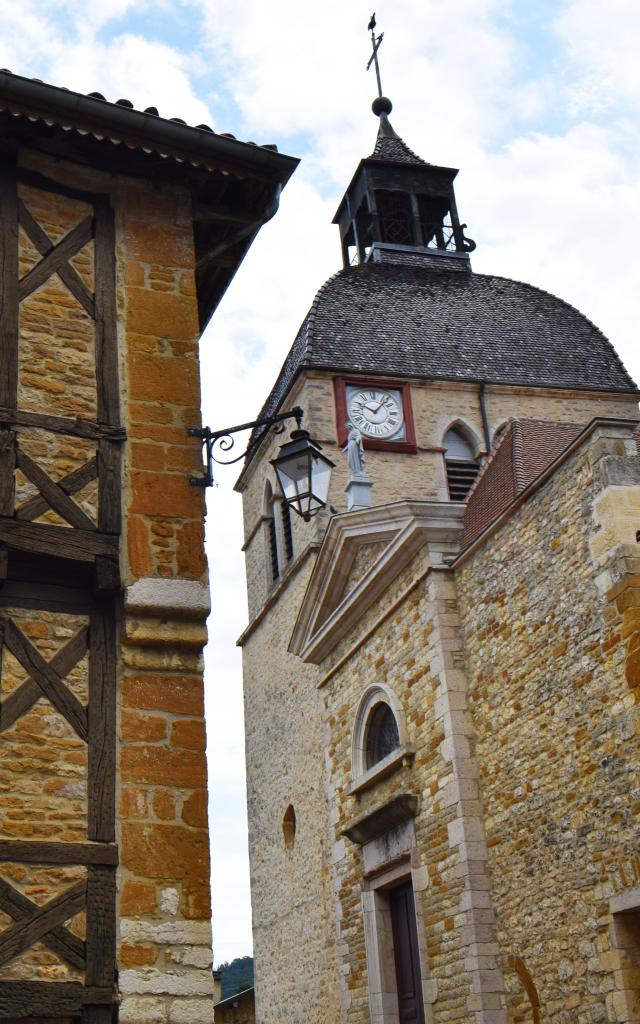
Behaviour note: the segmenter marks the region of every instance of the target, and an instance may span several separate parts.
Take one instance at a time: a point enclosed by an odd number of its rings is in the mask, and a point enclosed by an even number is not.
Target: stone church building
[[[640,471],[637,388],[602,332],[566,302],[528,284],[471,271],[472,242],[458,216],[454,192],[455,169],[428,164],[410,150],[389,124],[390,102],[381,98],[373,105],[380,126],[372,155],[360,162],[336,214],[344,266],[319,289],[262,412],[303,407],[306,427],[335,463],[328,507],[308,523],[290,514],[278,495],[271,461],[280,443],[270,432],[258,436],[237,485],[243,495],[249,619],[243,637],[251,874],[256,970],[256,1018],[260,1024],[499,1024],[632,1022],[640,1020]],[[356,501],[343,448],[353,425],[360,430],[371,495]]]

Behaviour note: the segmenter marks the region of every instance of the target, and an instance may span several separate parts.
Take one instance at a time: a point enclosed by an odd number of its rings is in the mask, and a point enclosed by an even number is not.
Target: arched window
[[[365,744],[365,761],[367,769],[372,767],[398,748],[400,744],[398,725],[394,714],[390,706],[385,702],[380,702],[373,709],[370,714],[367,725]]]
[[[287,808],[283,817],[282,825],[282,829],[285,846],[288,848],[292,847],[295,840],[296,828],[296,818],[295,809],[291,803]]]
[[[375,684],[367,689],[362,695],[355,717],[352,746],[352,771],[354,782],[376,765],[392,755],[394,751],[408,748],[409,739],[401,705],[392,690],[384,684]]]
[[[444,455],[450,501],[461,502],[465,501],[479,471],[479,463],[468,440],[459,429],[451,428],[446,432],[443,443],[446,450]]]
[[[267,482],[265,489],[264,509],[266,541],[270,583],[274,583],[280,578],[280,568],[278,544],[277,528],[275,516],[274,499],[271,483]]]

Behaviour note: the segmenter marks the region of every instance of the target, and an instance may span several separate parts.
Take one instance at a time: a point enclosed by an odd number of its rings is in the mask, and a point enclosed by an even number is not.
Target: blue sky
[[[376,11],[385,39],[381,54],[385,92],[394,100],[393,124],[412,148],[427,159],[462,168],[457,180],[458,207],[479,247],[473,257],[475,271],[525,279],[576,304],[610,336],[633,375],[640,380],[636,305],[640,282],[636,240],[640,234],[639,140],[640,66],[636,55],[640,9],[632,0],[379,0]],[[204,416],[215,428],[256,415],[318,286],[339,267],[339,249],[330,218],[358,160],[372,149],[377,125],[369,109],[376,82],[364,69],[369,53],[369,0],[271,0],[184,0],[100,0],[23,0],[22,4],[1,0],[0,66],[82,91],[101,90],[110,100],[128,96],[138,108],[154,103],[164,116],[177,116],[262,143],[274,142],[303,161],[286,191],[278,217],[263,229],[202,340]],[[214,875],[214,955],[216,962],[251,951],[244,810],[241,681],[235,639],[246,623],[239,498],[232,491],[234,472],[222,472],[209,500],[208,534],[214,601],[207,669]]]

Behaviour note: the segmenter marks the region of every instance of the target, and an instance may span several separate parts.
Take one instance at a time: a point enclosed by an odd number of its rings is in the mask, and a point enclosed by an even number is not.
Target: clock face
[[[401,391],[395,389],[368,387],[360,389],[353,386],[347,386],[347,414],[350,422],[366,437],[384,440],[405,440],[405,430]]]

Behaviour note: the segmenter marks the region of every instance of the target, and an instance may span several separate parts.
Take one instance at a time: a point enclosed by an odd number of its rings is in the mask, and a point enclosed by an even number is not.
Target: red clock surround
[[[346,387],[371,388],[388,388],[401,392],[406,437],[400,440],[385,440],[372,438],[362,435],[364,449],[415,454],[417,450],[409,384],[388,379],[355,377],[335,377],[334,382],[337,434],[340,447],[345,446],[347,439],[347,431],[345,425],[348,419],[346,395]]]

